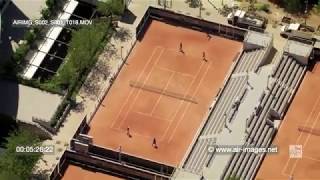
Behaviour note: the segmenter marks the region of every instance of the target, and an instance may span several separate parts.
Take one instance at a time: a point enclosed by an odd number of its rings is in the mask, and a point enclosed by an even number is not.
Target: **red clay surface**
[[[320,130],[320,63],[318,63],[312,72],[307,72],[307,73],[291,105],[276,137],[273,144],[278,146],[278,153],[274,155],[271,154],[266,156],[258,173],[257,179],[282,179],[287,180],[290,176],[294,179],[313,180],[320,180],[320,145],[319,147],[320,136],[304,132],[299,132],[298,127],[307,127],[316,130]],[[289,158],[289,145],[302,145],[302,158]]]
[[[200,124],[204,119],[210,105],[222,84],[235,56],[242,48],[242,43],[214,36],[210,40],[205,33],[156,21],[152,21],[142,41],[137,43],[109,92],[96,113],[90,125],[89,135],[93,136],[93,142],[98,145],[116,150],[121,146],[122,152],[170,165],[176,166],[180,163]],[[140,83],[170,92],[191,97],[196,100],[198,104],[129,86],[132,81]],[[158,149],[152,147],[153,138],[157,139]],[[184,54],[178,51],[182,41]],[[127,136],[127,127],[129,127],[132,137]],[[202,59],[204,51],[207,61]]]
[[[68,166],[62,178],[62,180],[124,180],[124,179],[109,175],[98,172],[96,172],[84,169],[80,167],[72,165],[68,165]]]

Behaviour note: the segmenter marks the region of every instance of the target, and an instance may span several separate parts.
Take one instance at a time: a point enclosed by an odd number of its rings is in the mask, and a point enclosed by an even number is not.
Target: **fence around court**
[[[165,179],[173,173],[174,169],[173,167],[160,163],[146,159],[144,159],[127,154],[120,151],[116,151],[90,143],[88,145],[88,151],[86,155],[89,155],[115,163],[125,164],[133,168],[132,171],[144,171],[150,175],[162,177]],[[77,142],[88,144],[82,140],[80,136],[87,133],[88,127],[89,129],[87,117],[85,117],[78,128],[70,143],[70,150],[75,150],[76,149],[74,145],[76,141]],[[85,160],[79,156],[76,156],[80,162]],[[61,158],[57,166],[61,166],[61,161],[65,161]],[[104,166],[107,167],[106,163]],[[87,163],[92,163],[91,161]],[[57,171],[52,173],[59,172]],[[122,173],[126,173],[125,171]],[[120,169],[120,167],[117,168]],[[91,159],[86,159],[89,160]]]
[[[118,174],[125,175],[129,177],[138,177],[144,179],[169,179],[172,174],[175,168],[164,164],[134,156],[118,151],[113,150],[90,143],[88,144],[79,138],[81,135],[86,133],[88,127],[87,120],[86,116],[82,121],[73,138],[70,144],[70,150],[66,150],[60,158],[58,163],[53,170],[50,175],[50,179],[60,179],[67,168],[68,164],[78,164],[85,167],[93,169],[95,171],[99,170],[103,172],[117,172]],[[87,152],[85,153],[78,151],[75,145],[76,142],[83,143],[88,147]]]
[[[161,9],[153,7],[149,7],[142,18],[142,19],[136,28],[136,36],[138,40],[141,40],[150,22],[154,19],[161,21],[165,21],[167,23],[171,23],[175,25],[179,25],[191,28],[197,30],[218,35],[224,37],[234,40],[243,41],[247,31],[242,29],[221,24],[185,15],[176,13],[172,11],[164,9]]]
[[[67,167],[68,166],[66,156],[66,152],[64,152],[60,159],[58,163],[55,167],[51,173],[49,177],[50,180],[54,180],[61,179],[61,177],[63,173]]]
[[[167,176],[166,172],[172,172],[172,168],[166,169],[162,165],[161,167],[164,173],[160,173],[156,171],[152,170],[152,168],[148,169],[142,168],[135,165],[126,161],[128,157],[127,158],[125,154],[121,156],[124,160],[120,161],[113,159],[119,157],[119,154],[116,152],[112,152],[114,158],[106,158],[98,154],[93,153],[83,154],[73,150],[68,150],[64,152],[64,153],[59,163],[55,168],[53,172],[50,177],[51,180],[57,180],[61,179],[66,170],[68,165],[72,165],[79,166],[91,171],[105,173],[110,175],[122,177],[126,179],[138,179],[145,180],[154,179],[169,180],[171,176]],[[154,167],[153,163],[148,165]]]

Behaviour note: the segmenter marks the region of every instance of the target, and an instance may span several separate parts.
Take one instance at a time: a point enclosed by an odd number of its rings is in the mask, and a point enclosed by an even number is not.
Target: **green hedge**
[[[41,83],[40,80],[35,80],[33,79],[27,80],[20,77],[17,77],[19,83],[24,85],[32,87],[49,92],[55,94],[64,95],[64,91],[58,87],[58,86],[53,83],[49,81],[47,82]]]
[[[55,83],[55,84],[63,88],[68,88],[72,93],[73,88],[78,82],[88,69],[89,70],[92,68],[96,61],[95,57],[97,52],[103,45],[101,44],[104,40],[107,34],[109,33],[110,21],[107,22],[97,22],[93,24],[95,25],[89,26],[83,26],[80,30],[73,32],[68,54],[65,62],[58,71],[56,76],[52,79]]]
[[[50,126],[54,128],[54,126],[55,128],[57,124],[63,114],[65,109],[68,105],[69,103],[70,105],[70,100],[66,99],[64,99],[60,104],[56,110],[54,115],[53,116],[50,121]]]
[[[53,78],[48,84],[55,86],[54,90],[55,89],[67,90],[66,100],[61,103],[51,121],[51,126],[54,127],[62,115],[65,108],[68,104],[74,102],[75,97],[85,80],[87,76],[96,62],[101,51],[112,33],[110,26],[110,21],[104,22],[100,21],[91,26],[84,26],[78,31],[73,32],[68,54],[64,64],[60,67],[57,73]]]

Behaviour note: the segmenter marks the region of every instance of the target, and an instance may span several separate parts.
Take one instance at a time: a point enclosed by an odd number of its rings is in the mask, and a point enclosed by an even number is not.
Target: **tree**
[[[320,0],[319,0],[317,5],[316,6],[317,11],[320,12]]]
[[[113,14],[121,16],[119,15],[122,15],[125,9],[125,6],[123,0],[110,0],[111,4],[111,9]]]
[[[104,16],[109,16],[111,13],[110,4],[106,2],[100,1],[98,1],[97,7],[97,11]]]
[[[20,44],[16,50],[13,54],[12,57],[14,61],[16,64],[20,64],[24,59],[30,48],[30,45],[26,43],[22,43],[24,44]]]
[[[194,8],[196,8],[200,6],[200,1],[198,0],[186,0],[186,3],[189,3],[189,7]]]
[[[6,137],[8,137],[10,133],[11,132],[17,128],[18,126],[17,122],[12,118],[4,114],[1,114],[0,112],[0,147],[3,147],[7,141],[6,142]]]
[[[45,2],[48,9],[52,10],[55,6],[55,0],[46,0],[46,2]]]
[[[249,0],[249,5],[250,3],[249,7],[249,11],[254,11],[255,10],[255,6],[254,6],[256,2],[256,0]]]
[[[98,1],[97,10],[99,13],[105,16],[108,16],[113,14],[116,15],[122,15],[124,11],[125,7],[125,6],[122,0],[109,0],[104,2],[102,1]]]
[[[285,8],[288,12],[292,12],[292,13],[296,12],[300,12],[302,10],[304,3],[304,1],[298,0],[283,0],[283,4]]]
[[[5,171],[0,171],[0,179],[7,180],[21,180],[21,178],[20,177],[16,175],[11,172]]]
[[[24,35],[24,39],[26,40],[29,45],[36,39],[36,35],[34,31],[32,30],[28,30]]]
[[[285,9],[287,11],[291,13],[298,13],[303,11],[306,5],[305,2],[306,4],[305,0],[268,0],[271,2],[279,5]],[[312,7],[312,5],[317,3],[317,1],[315,0],[309,0],[308,2]]]
[[[5,151],[0,157],[0,179],[2,179],[2,177],[10,177],[10,179],[16,179],[14,178],[25,179],[29,179],[31,175],[32,170],[34,166],[39,159],[41,155],[40,153],[38,154],[34,154],[30,153],[26,154],[20,154],[16,152],[16,147],[19,146],[32,146],[39,145],[40,141],[39,138],[35,137],[31,133],[31,132],[24,130],[19,130],[11,133],[9,137],[7,138],[7,142],[5,146]]]

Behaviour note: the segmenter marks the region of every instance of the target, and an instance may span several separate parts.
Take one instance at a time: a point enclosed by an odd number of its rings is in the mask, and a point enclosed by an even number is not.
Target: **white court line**
[[[320,162],[320,159],[312,158],[314,157],[304,156],[304,158],[315,161]]]
[[[307,121],[303,124],[306,125],[309,123],[309,122],[313,113],[317,107],[320,99],[320,94],[317,98],[316,102],[311,111],[309,115],[308,116]],[[288,158],[285,165],[282,170],[281,173],[283,174],[287,174],[285,173],[287,166],[288,166],[291,159],[289,158]],[[295,143],[297,143],[300,139],[302,135],[302,132],[299,132],[299,135]]]
[[[211,68],[210,64],[212,63],[210,61],[209,64],[204,75],[202,77],[192,96],[192,98],[194,98],[200,87],[210,68]],[[182,116],[179,120],[177,125],[175,127],[169,139],[169,143],[171,141],[178,127],[181,122],[181,121],[184,117],[186,113],[188,108],[189,108],[190,104],[190,102],[185,109]]]
[[[152,117],[149,113],[145,113],[140,111],[136,111],[134,112],[145,116],[146,116],[161,120],[162,121],[170,122],[170,120],[164,118],[159,116],[155,116],[153,114]]]
[[[127,118],[129,113],[132,109],[138,99],[138,98],[140,94],[143,90],[142,89],[138,89],[138,91],[132,102],[129,106],[128,110],[126,111],[125,116],[121,121],[120,119],[120,124],[118,128],[120,128],[124,122]],[[157,58],[154,64],[151,68],[151,69],[146,78],[143,82],[143,85],[145,85],[145,84],[149,79],[156,66],[156,65],[160,59],[160,58],[162,55],[164,51],[164,48],[162,48],[162,49],[159,56]]]
[[[135,89],[131,89],[128,96],[127,97],[125,101],[124,101],[116,118],[112,120],[111,127],[112,128],[119,118],[126,104],[127,104]],[[158,46],[153,49],[152,53],[147,62],[140,73],[137,79],[138,79],[138,81],[141,79],[143,74],[153,58],[153,57],[155,54],[158,48],[163,48],[162,47],[158,47]]]
[[[311,128],[313,129],[316,125],[318,121],[320,116],[320,112],[319,111],[315,120],[312,124]],[[297,164],[298,164],[299,160],[298,158],[295,162],[294,160],[294,164],[293,167],[290,172],[291,175],[295,169]],[[306,142],[304,142],[302,147],[305,147],[310,138],[311,134],[309,133],[307,136],[306,140],[304,141]]]
[[[176,73],[177,74],[179,74],[183,76],[194,77],[194,75],[190,74],[177,71],[169,69],[170,68],[162,67],[158,65],[158,67],[156,68],[163,70]]]
[[[192,85],[197,77],[200,73],[202,68],[205,63],[203,62],[202,62],[200,67],[198,71],[194,77],[193,77],[191,82],[185,94],[186,96],[190,90],[190,89],[192,86]],[[171,121],[172,123],[173,121],[172,119],[176,119],[175,118],[177,115],[181,107],[181,105],[185,103],[182,99],[182,102],[181,100],[172,118],[171,117]],[[170,123],[165,132],[161,138],[162,140],[165,137],[168,131],[171,126],[171,123]]]
[[[160,95],[150,113],[150,116],[152,116],[155,110],[161,99],[164,95],[160,94]],[[170,75],[169,79],[166,84],[163,90],[164,91],[167,89],[170,83],[170,82],[174,76],[176,74],[174,73]]]

